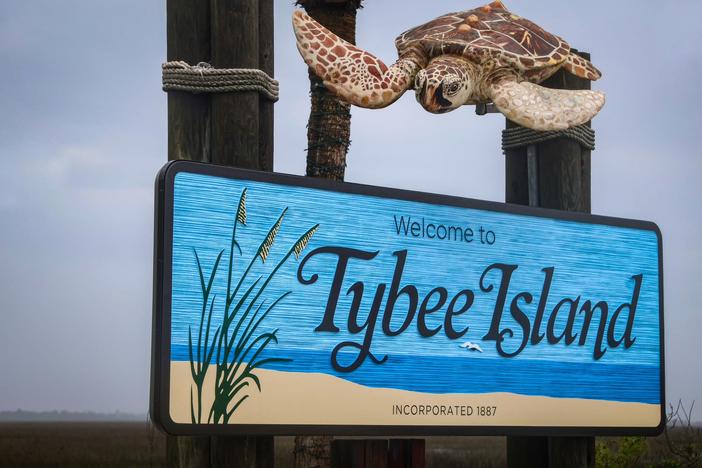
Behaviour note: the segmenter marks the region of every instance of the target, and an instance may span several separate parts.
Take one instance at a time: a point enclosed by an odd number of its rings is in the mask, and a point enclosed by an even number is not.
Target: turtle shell
[[[429,59],[446,54],[463,56],[478,63],[483,63],[491,59],[513,66],[522,71],[527,71],[557,65],[563,62],[570,52],[570,47],[563,39],[547,32],[537,25],[508,11],[502,2],[496,1],[482,7],[462,12],[450,13],[437,18],[425,24],[411,29],[401,34],[395,42],[400,58],[408,51],[419,47],[426,53]]]

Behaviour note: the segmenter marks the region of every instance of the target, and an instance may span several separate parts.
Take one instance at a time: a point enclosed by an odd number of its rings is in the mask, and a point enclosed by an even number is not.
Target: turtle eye
[[[445,94],[449,95],[453,95],[457,93],[459,91],[460,87],[460,82],[458,81],[454,81],[445,86]]]

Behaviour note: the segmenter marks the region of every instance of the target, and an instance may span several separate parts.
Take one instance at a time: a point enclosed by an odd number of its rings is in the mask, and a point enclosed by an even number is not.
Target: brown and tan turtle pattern
[[[400,57],[413,48],[419,47],[430,57],[447,54],[466,57],[477,63],[496,60],[502,65],[510,65],[527,74],[534,74],[539,80],[543,68],[549,69],[562,64],[567,67],[568,71],[586,79],[597,80],[601,75],[599,71],[587,61],[570,52],[570,47],[563,39],[548,32],[532,22],[508,11],[502,2],[496,1],[489,4],[469,11],[447,14],[425,24],[402,33],[395,42]]]
[[[353,104],[369,108],[385,107],[400,97],[412,85],[412,78],[419,68],[416,60],[410,59],[414,51],[409,51],[406,58],[402,58],[390,67],[373,55],[340,38],[314,20],[301,10],[296,10],[293,15],[293,24],[297,40],[297,48],[311,69],[322,79],[329,90]]]
[[[426,110],[436,113],[447,112],[466,104],[493,102],[502,113],[519,124],[538,130],[550,130],[566,128],[587,122],[604,106],[604,94],[598,91],[581,90],[557,92],[537,85],[562,67],[571,73],[590,80],[597,80],[602,75],[590,62],[572,53],[569,45],[561,38],[547,32],[532,22],[508,11],[502,2],[495,1],[487,5],[468,11],[448,14],[405,32],[396,39],[399,60],[389,67],[372,54],[338,37],[299,9],[293,13],[293,23],[298,49],[308,66],[321,78],[328,89],[349,103],[368,108],[384,107],[394,102],[410,87],[415,89],[417,99]]]

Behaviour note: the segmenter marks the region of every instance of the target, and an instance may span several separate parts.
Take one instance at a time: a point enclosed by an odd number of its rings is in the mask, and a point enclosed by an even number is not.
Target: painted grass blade
[[[224,250],[221,250],[216,260],[212,270],[212,273],[208,281],[207,287],[205,286],[205,282],[200,260],[196,250],[192,249],[196,258],[201,286],[202,292],[209,295],[214,279],[216,273]]]
[[[191,421],[194,425],[197,422],[194,410],[193,391],[192,386],[191,384],[190,391],[191,413]]]
[[[250,385],[249,384],[248,382],[242,382],[231,390],[227,396],[229,400],[233,399],[236,394],[244,388]]]
[[[196,250],[193,248],[197,264],[202,291],[203,301],[199,329],[197,347],[197,360],[200,364],[202,357],[201,349],[202,335],[205,318],[205,313],[207,309],[207,304],[214,280],[217,273],[219,264],[221,260],[224,250],[220,251],[213,266],[207,285],[205,285],[205,281],[199,257]],[[197,367],[201,367],[199,363]]]
[[[217,296],[215,294],[212,299],[210,305],[207,321],[205,335],[203,348],[205,352],[204,354],[207,355],[207,349],[209,346],[209,337],[214,304]],[[208,360],[204,361],[209,364]],[[212,340],[216,342],[216,338]],[[200,343],[197,344],[200,346]]]
[[[269,358],[266,358],[256,362],[250,366],[252,370],[256,368],[262,367],[263,365],[275,362],[292,362],[292,359],[288,358],[282,358],[273,357]]]
[[[225,322],[225,326],[228,328],[231,324],[248,297],[253,291],[256,287],[262,278],[260,275],[250,286],[247,290],[242,296],[234,308],[229,316],[227,321]]]
[[[238,206],[236,216],[236,222],[243,224],[241,225],[246,225],[247,219],[246,204],[247,188],[244,188],[241,195]]]
[[[304,234],[298,240],[293,247],[293,249],[296,259],[299,259],[299,257],[302,252],[306,247],[309,242],[315,233],[318,229],[320,225],[316,224]]]
[[[188,334],[189,348],[188,346],[189,354],[190,366],[192,377],[195,382],[197,382],[197,373],[195,369],[195,364],[192,347],[192,335],[191,328],[189,325],[188,330]]]
[[[260,276],[249,284],[248,276],[258,258],[265,264],[279,235],[288,207],[284,208],[277,219],[270,228],[253,256],[249,258],[248,266],[233,279],[234,252],[238,249],[240,256],[243,249],[236,240],[236,229],[239,224],[246,225],[248,220],[247,209],[247,188],[241,192],[233,226],[226,283],[226,296],[221,324],[212,332],[215,297],[209,298],[224,250],[220,252],[209,278],[204,273],[197,252],[195,252],[203,298],[203,309],[197,343],[197,354],[192,342],[194,337],[189,328],[189,339],[191,359],[191,370],[197,389],[191,388],[191,416],[200,423],[200,408],[195,409],[194,389],[199,391],[210,364],[215,367],[214,390],[214,399],[207,409],[207,421],[217,424],[227,423],[237,409],[250,395],[244,389],[253,387],[251,381],[261,392],[261,381],[253,371],[268,364],[279,362],[290,362],[291,359],[274,357],[266,358],[264,352],[269,344],[278,342],[277,330],[262,333],[260,329],[269,314],[291,291],[282,294],[271,304],[266,299],[267,286],[279,270],[293,254],[298,260],[321,225],[316,224],[302,234],[283,256],[275,260],[276,264],[269,273]],[[201,397],[198,392],[198,406]]]
[[[241,361],[245,361],[248,355],[260,341],[264,341],[258,348],[249,362],[254,362],[272,340],[277,345],[278,341],[276,334],[278,330],[277,329],[271,333],[264,333],[258,336],[247,348],[241,357]],[[247,369],[251,365],[247,364]]]
[[[235,356],[236,365],[226,377],[229,379],[233,379],[236,375],[242,363],[246,362],[246,357],[249,353],[259,342],[264,341],[264,342],[257,350],[251,360],[255,360],[259,354],[263,351],[270,341],[274,341],[277,345],[278,341],[276,336],[277,330],[271,333],[264,333],[255,338],[251,343],[246,342],[242,345],[246,347],[243,353],[241,351],[244,347],[238,350]],[[246,368],[248,370],[248,363]]]
[[[237,346],[235,356],[238,356],[245,345],[251,338],[262,322],[271,311],[287,296],[292,293],[292,291],[288,291],[283,294],[267,308],[263,315],[256,320],[259,312],[264,304],[262,303],[257,311],[252,317],[240,340]]]
[[[280,229],[282,222],[283,218],[287,212],[288,208],[286,207],[281,214],[276,222],[273,226],[269,231],[266,237],[261,245],[258,250],[257,254],[261,259],[264,264],[268,256],[271,248]]]
[[[242,325],[251,311],[254,303],[252,301],[246,311],[242,316],[236,326],[235,330],[227,344],[227,345],[230,350],[233,346],[240,329]],[[253,321],[257,315],[264,305],[265,301],[259,305],[244,331],[240,336],[239,343],[244,340]],[[239,353],[239,345],[236,346],[233,358],[236,359]]]
[[[207,356],[207,360],[206,361],[208,367],[210,363],[215,350],[215,347],[218,336],[221,330],[221,327],[222,326],[218,327],[213,337],[213,339],[209,352]]]
[[[226,413],[225,422],[226,423],[239,406],[250,396],[246,395],[238,401],[230,411]]]

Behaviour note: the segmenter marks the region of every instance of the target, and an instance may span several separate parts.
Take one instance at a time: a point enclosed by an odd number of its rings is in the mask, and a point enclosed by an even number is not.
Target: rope
[[[586,149],[595,150],[595,131],[587,125],[583,124],[563,130],[549,131],[538,131],[523,127],[517,127],[506,129],[502,131],[502,147],[503,151],[539,143],[557,138],[569,138],[578,142]]]
[[[238,92],[255,91],[263,95],[272,101],[277,101],[279,96],[279,83],[263,71],[258,69],[220,69],[212,67],[209,63],[201,62],[194,66],[182,61],[173,61],[162,64],[162,86],[164,91],[184,91],[196,93]]]

